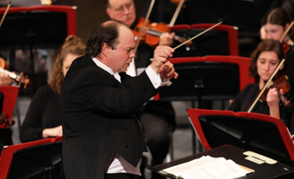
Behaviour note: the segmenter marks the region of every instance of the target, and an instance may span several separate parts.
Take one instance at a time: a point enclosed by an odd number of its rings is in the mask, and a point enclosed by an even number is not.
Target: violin
[[[140,43],[145,43],[151,47],[154,48],[159,44],[161,34],[166,32],[170,32],[170,28],[166,24],[162,23],[150,23],[150,20],[148,20],[145,28],[142,35],[141,34],[141,38],[142,39],[138,39],[139,34],[145,20],[145,18],[141,17],[138,22],[134,29],[132,31],[135,37],[135,41],[138,42],[136,41],[140,40]],[[175,35],[174,36],[174,40],[178,41],[182,43],[186,41],[186,39],[182,37]],[[192,41],[191,41],[187,43],[187,46],[191,46],[193,45]]]
[[[291,106],[290,101],[286,99],[287,98],[283,96],[286,94],[287,94],[290,89],[290,84],[288,82],[288,77],[285,75],[276,75],[272,81],[270,82],[269,86],[262,94],[260,98],[260,100],[261,102],[266,101],[267,95],[270,88],[277,88],[278,95],[281,101],[283,102],[284,106],[292,107]],[[282,92],[279,91],[283,90],[282,91]]]
[[[9,75],[9,77],[17,81],[18,82],[18,86],[20,86],[23,82],[24,86],[24,90],[26,88],[29,83],[30,85],[30,80],[29,80],[27,75],[25,76],[24,76],[22,71],[20,74],[13,73],[7,70],[8,69],[8,65],[4,59],[0,57],[0,72],[2,72]]]
[[[278,95],[280,99],[284,104],[285,106],[289,106],[290,104],[289,100],[288,100],[282,95],[285,94],[289,91],[290,87],[287,78],[284,74],[278,74],[278,72],[281,67],[285,61],[285,59],[283,59],[276,68],[272,74],[269,79],[261,90],[256,98],[252,104],[247,112],[250,113],[257,102],[259,100],[266,101],[267,94],[270,86],[275,87],[276,87],[278,92]],[[280,93],[280,89],[284,90],[282,92],[283,94]]]
[[[8,127],[6,126],[11,126],[15,124],[15,120],[12,118],[9,119],[8,115],[4,116],[3,112],[0,117],[0,125],[3,125],[4,123],[4,128]]]
[[[285,54],[287,54],[290,49],[290,47],[287,43],[283,43],[282,45],[284,53]]]

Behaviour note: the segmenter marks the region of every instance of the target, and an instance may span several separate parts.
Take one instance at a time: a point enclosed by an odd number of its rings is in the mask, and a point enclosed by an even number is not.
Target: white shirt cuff
[[[156,74],[150,66],[148,66],[145,71],[146,71],[146,73],[154,87],[156,89],[160,87],[162,82],[159,74]]]
[[[167,86],[169,86],[173,83],[169,80],[165,80],[164,82],[163,80],[160,87]]]

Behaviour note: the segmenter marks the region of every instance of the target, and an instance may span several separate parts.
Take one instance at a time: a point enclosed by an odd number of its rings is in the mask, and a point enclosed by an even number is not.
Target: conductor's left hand
[[[175,71],[174,66],[170,61],[168,61],[160,68],[159,73],[162,80],[168,80],[173,78],[177,79],[179,75],[177,75],[179,74]]]

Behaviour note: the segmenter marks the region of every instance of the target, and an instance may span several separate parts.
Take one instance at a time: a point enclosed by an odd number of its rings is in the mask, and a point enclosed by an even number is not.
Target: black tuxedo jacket
[[[61,100],[61,108],[63,120],[63,162],[65,177],[68,179],[100,179],[104,178],[106,162],[110,160],[112,152],[116,152],[134,166],[138,164],[143,152],[146,148],[141,126],[138,120],[133,114],[158,91],[153,86],[145,72],[134,78],[128,76],[124,73],[120,74],[122,83],[118,82],[113,76],[96,65],[88,55],[74,60],[65,78],[60,96]]]

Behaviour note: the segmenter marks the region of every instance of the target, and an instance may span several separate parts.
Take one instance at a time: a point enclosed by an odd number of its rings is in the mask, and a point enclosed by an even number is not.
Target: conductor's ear
[[[106,43],[104,43],[102,47],[101,52],[106,58],[110,52],[110,51],[112,48]]]

